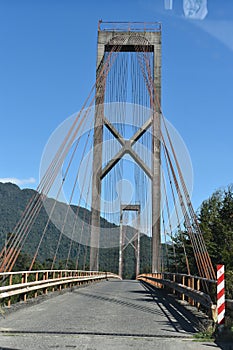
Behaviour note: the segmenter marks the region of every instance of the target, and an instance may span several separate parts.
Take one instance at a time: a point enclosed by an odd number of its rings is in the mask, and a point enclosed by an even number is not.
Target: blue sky
[[[232,159],[233,139],[232,135],[233,123],[233,2],[229,0],[208,0],[208,13],[204,20],[184,17],[183,0],[173,0],[173,10],[165,10],[164,0],[127,0],[109,1],[47,0],[0,0],[0,105],[1,127],[0,148],[1,152],[0,173],[0,182],[7,178],[13,179],[23,187],[37,187],[39,176],[39,164],[44,147],[54,129],[65,119],[80,109],[95,80],[97,29],[98,20],[111,21],[158,21],[162,23],[162,108],[165,116],[181,134],[189,151],[193,163],[194,177],[193,201],[195,209],[217,189],[233,182],[233,164]]]

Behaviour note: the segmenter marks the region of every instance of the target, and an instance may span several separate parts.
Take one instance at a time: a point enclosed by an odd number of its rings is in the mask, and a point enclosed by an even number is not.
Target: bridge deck
[[[20,309],[7,315],[0,320],[0,346],[13,349],[49,349],[55,347],[59,349],[75,348],[80,349],[127,349],[131,347],[135,349],[151,349],[152,346],[161,349],[196,349],[196,344],[190,340],[196,331],[195,326],[195,318],[186,311],[182,315],[182,307],[173,302],[173,298],[167,300],[160,291],[152,295],[138,281],[127,281],[111,280],[76,289],[72,292],[59,295]],[[198,348],[202,350],[202,344],[198,342]]]

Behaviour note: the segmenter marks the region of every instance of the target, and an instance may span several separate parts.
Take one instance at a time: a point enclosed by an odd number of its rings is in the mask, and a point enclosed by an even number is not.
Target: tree
[[[171,245],[169,248],[170,255],[169,253],[170,266],[169,267],[170,271],[175,272],[184,273],[188,273],[189,268],[192,275],[193,274],[197,274],[197,269],[193,252],[193,249],[187,232],[182,232],[184,231],[179,230],[176,235],[173,239],[174,245],[174,249]]]
[[[227,296],[229,297],[233,295],[233,277],[232,279],[233,271],[233,186],[230,186],[226,189],[217,191],[207,200],[202,203],[199,214],[199,219],[200,225],[206,244],[209,254],[214,265],[220,264],[224,264],[226,269],[226,288]]]
[[[205,243],[212,262],[214,267],[218,264],[224,264],[226,272],[226,293],[228,298],[233,298],[233,186],[229,186],[225,189],[219,190],[213,193],[211,197],[203,202],[197,215],[199,222],[201,231],[204,237]],[[187,272],[185,255],[184,250],[184,246],[187,253],[191,274],[196,274],[197,270],[191,243],[186,231],[185,230],[178,232],[174,239],[176,256],[176,260],[172,255],[172,250],[170,246],[170,270],[175,271],[175,260],[176,262],[178,272]]]
[[[208,251],[211,257],[213,264],[217,265],[221,263],[225,264],[227,269],[233,269],[233,187],[231,186],[224,190],[219,190],[214,193],[209,199],[203,202],[201,206],[199,215],[199,219],[201,230],[204,236]]]

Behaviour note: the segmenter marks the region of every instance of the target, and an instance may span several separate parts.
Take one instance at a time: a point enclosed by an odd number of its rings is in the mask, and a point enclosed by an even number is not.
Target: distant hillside
[[[8,234],[11,233],[21,216],[30,198],[35,195],[35,191],[31,189],[21,189],[16,185],[9,183],[0,183],[0,246],[2,247]],[[51,267],[51,260],[55,253],[60,232],[54,224],[50,222],[38,255],[38,262],[47,267]],[[45,209],[42,208],[31,230],[30,235],[27,240],[23,249],[23,252],[28,254],[25,264],[28,265],[30,260],[30,256],[33,256],[44,228],[48,219],[48,215]],[[118,273],[118,266],[119,250],[117,246],[113,248],[100,248],[100,270],[107,270]],[[89,248],[74,241],[72,245],[69,264],[70,268],[74,268],[77,255],[79,251],[79,268],[89,267]],[[141,238],[141,271],[150,271],[150,247],[151,245],[150,238],[144,235]],[[130,278],[134,277],[135,265],[135,255],[132,247],[126,247],[124,258],[124,278]],[[57,257],[57,263],[56,267],[64,267],[71,242],[67,236],[63,235]],[[88,223],[90,223],[91,215],[90,211],[80,207],[78,210],[78,215],[81,221],[84,222],[83,235],[87,234],[89,229]],[[120,228],[102,218],[101,223],[102,230],[107,227],[108,229],[114,228],[117,233]],[[57,213],[62,217],[67,207],[64,203],[56,202]],[[54,200],[48,199],[47,203],[50,207],[54,202]],[[127,229],[128,234],[133,234],[133,229],[129,227]],[[72,209],[76,212],[78,207],[72,205]]]

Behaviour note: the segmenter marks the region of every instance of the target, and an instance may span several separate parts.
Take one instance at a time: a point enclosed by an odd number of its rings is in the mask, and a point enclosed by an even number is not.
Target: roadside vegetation
[[[225,274],[226,284],[225,288],[226,292],[226,298],[233,299],[233,186],[228,187],[214,192],[211,197],[203,202],[200,207],[197,214],[201,229],[204,236],[205,242],[214,267],[218,264],[225,264]],[[179,232],[174,239],[176,250],[176,264],[174,264],[174,259],[169,268],[175,270],[175,266],[177,263],[177,268],[179,272],[183,271],[187,272],[186,261],[184,251],[184,246],[188,257],[190,268],[192,274],[197,274],[197,271],[193,252],[189,238],[186,232]],[[170,256],[172,261],[172,247],[170,247]]]

